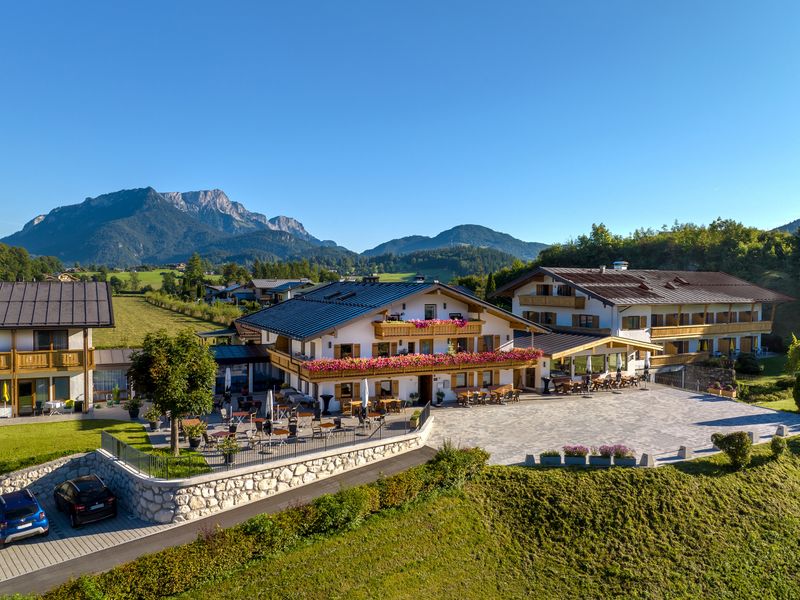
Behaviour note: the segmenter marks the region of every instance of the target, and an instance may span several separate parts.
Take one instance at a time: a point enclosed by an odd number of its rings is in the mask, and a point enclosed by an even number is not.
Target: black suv
[[[117,515],[117,504],[115,496],[97,475],[92,474],[67,481],[57,486],[53,493],[57,509],[68,514],[71,526],[75,527]]]

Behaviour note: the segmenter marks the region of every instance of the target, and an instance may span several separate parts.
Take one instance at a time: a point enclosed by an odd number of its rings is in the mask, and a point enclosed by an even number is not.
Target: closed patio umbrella
[[[368,411],[369,401],[369,396],[368,381],[365,377],[362,382],[362,412],[365,417]]]
[[[225,393],[229,393],[231,388],[231,372],[229,367],[226,367],[224,379],[224,383]]]
[[[272,423],[274,413],[273,408],[273,394],[272,390],[268,390],[267,395],[266,405],[265,409],[267,418]]]

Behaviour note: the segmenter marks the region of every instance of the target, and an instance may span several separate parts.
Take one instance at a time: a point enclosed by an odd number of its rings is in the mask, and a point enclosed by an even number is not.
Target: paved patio
[[[792,434],[800,433],[800,415],[762,408],[713,396],[657,385],[650,385],[648,390],[631,389],[615,395],[609,392],[594,393],[589,396],[555,397],[533,396],[516,404],[480,406],[465,408],[449,405],[434,410],[435,426],[429,445],[438,446],[447,438],[458,446],[481,446],[491,453],[490,462],[494,464],[523,464],[526,454],[537,454],[548,449],[561,449],[562,445],[579,443],[589,446],[597,446],[608,443],[622,443],[634,448],[638,456],[645,452],[655,455],[657,464],[677,460],[678,447],[685,445],[701,453],[713,452],[710,437],[713,432],[754,431],[762,441],[768,440],[780,424],[787,425]]]

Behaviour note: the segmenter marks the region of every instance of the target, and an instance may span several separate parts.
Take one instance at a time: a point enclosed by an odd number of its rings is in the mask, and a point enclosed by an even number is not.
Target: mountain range
[[[159,192],[150,187],[115,192],[85,199],[82,203],[58,207],[29,221],[21,230],[0,240],[6,244],[25,247],[31,254],[55,256],[65,263],[102,264],[118,267],[185,261],[194,251],[214,262],[228,261],[316,259],[325,262],[374,257],[387,254],[404,255],[422,251],[463,246],[497,251],[525,260],[533,259],[546,244],[523,241],[479,225],[458,225],[433,237],[411,236],[388,241],[359,255],[329,240],[321,240],[310,234],[298,220],[287,216],[265,217],[232,200],[220,189],[186,192]]]
[[[796,220],[781,226],[775,228],[774,231],[783,231],[794,234],[800,227],[800,219],[796,219]]]

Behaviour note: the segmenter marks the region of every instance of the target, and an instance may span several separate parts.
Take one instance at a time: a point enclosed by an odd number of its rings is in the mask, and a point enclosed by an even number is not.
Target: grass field
[[[421,272],[426,276],[426,280],[429,281],[437,280],[443,283],[447,283],[456,276],[453,271],[446,269],[428,269]],[[409,272],[407,273],[381,273],[379,276],[381,282],[408,282],[412,281],[417,272]]]
[[[204,331],[220,329],[220,325],[188,316],[155,306],[146,302],[144,298],[132,296],[114,296],[113,305],[115,320],[115,328],[93,330],[93,341],[95,348],[134,347],[140,347],[145,335],[149,332],[155,331],[161,328],[174,332],[181,328],[190,327],[198,331]]]
[[[179,597],[197,599],[293,598],[298,599],[353,598],[705,598],[799,597],[800,590],[800,441],[794,437],[782,459],[773,459],[767,444],[755,447],[751,466],[733,473],[722,455],[658,469],[534,469],[492,466],[460,494],[442,494],[399,510],[387,511],[367,519],[360,528],[307,543],[216,576],[213,582]]]
[[[415,274],[416,273],[411,272],[407,273],[380,273],[380,282],[405,282],[412,281]]]
[[[156,289],[160,289],[162,282],[161,272],[171,272],[180,277],[182,273],[176,270],[162,269],[151,271],[138,271],[141,287],[149,285]],[[125,282],[129,279],[130,273],[126,271],[124,272],[110,272],[107,277],[115,276]],[[87,271],[74,273],[75,277],[83,275],[91,277],[97,274],[97,272]]]
[[[148,450],[150,446],[149,439],[142,425],[129,422],[97,419],[99,420],[80,420],[46,423],[37,423],[4,426],[0,428],[0,473],[12,471],[75,453],[90,451],[100,447],[100,430],[106,430],[122,440],[143,450]]]

